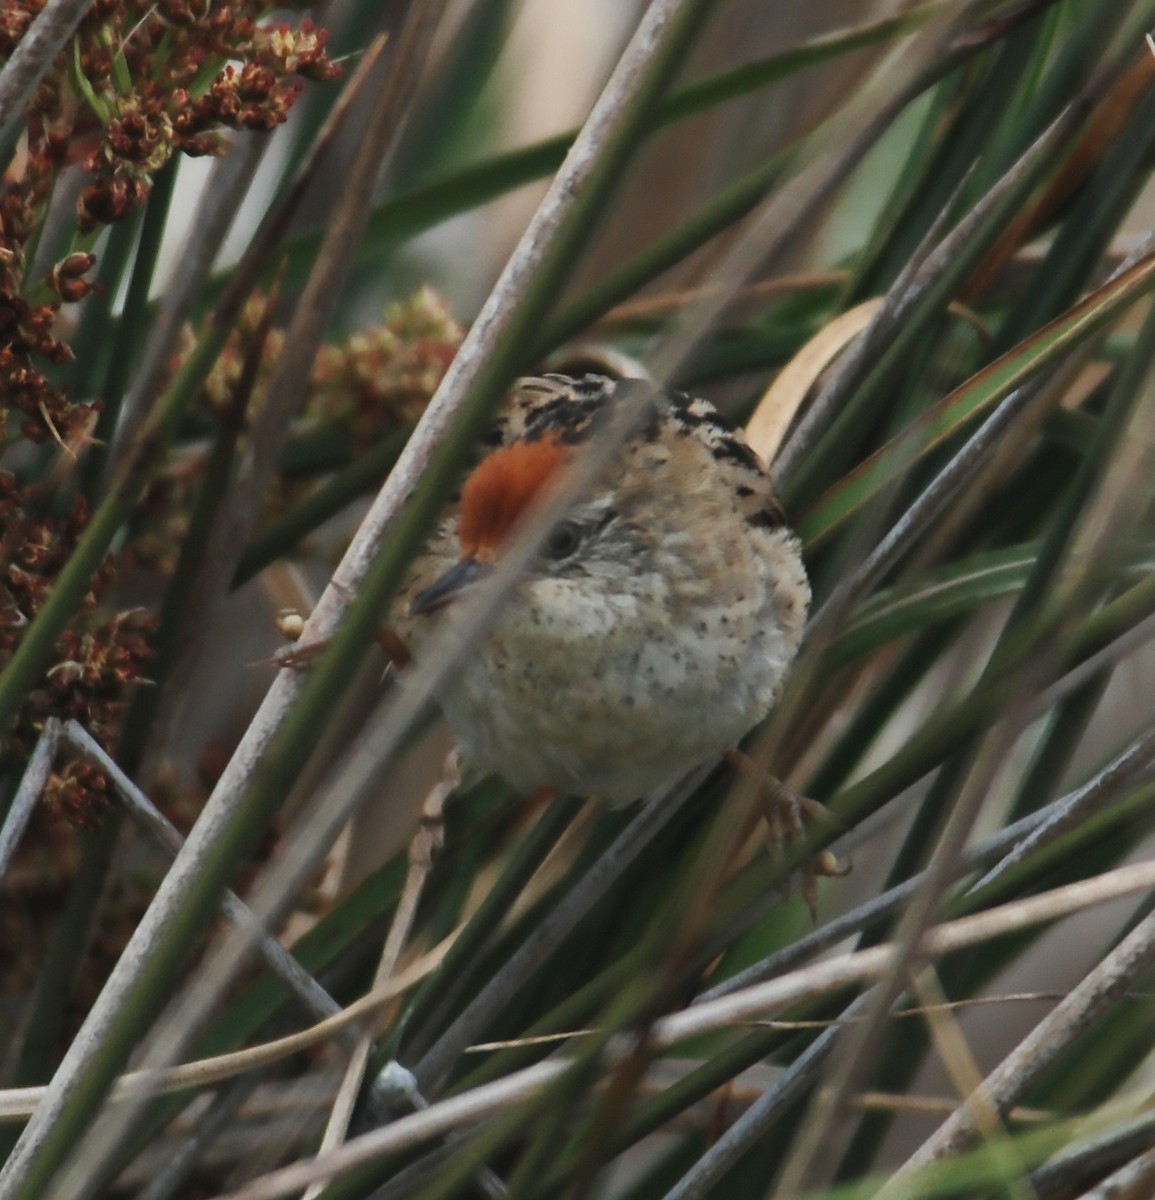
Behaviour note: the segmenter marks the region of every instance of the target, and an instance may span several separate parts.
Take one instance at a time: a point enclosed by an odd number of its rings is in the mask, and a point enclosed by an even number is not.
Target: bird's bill
[[[410,616],[421,616],[437,611],[449,604],[461,593],[484,576],[489,568],[471,555],[462,559],[447,571],[430,586],[416,595],[410,603]]]

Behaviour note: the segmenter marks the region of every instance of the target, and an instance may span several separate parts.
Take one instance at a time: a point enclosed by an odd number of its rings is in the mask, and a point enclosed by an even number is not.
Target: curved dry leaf
[[[746,426],[746,439],[766,463],[772,463],[791,423],[817,379],[842,351],[871,321],[883,303],[882,297],[863,302],[834,319],[815,334],[784,367],[764,394]]]

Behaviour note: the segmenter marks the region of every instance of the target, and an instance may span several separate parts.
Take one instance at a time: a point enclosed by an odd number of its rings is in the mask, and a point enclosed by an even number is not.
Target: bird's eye
[[[558,560],[568,557],[576,551],[581,542],[583,531],[577,523],[572,521],[562,521],[552,529],[543,546],[542,553],[547,559]]]

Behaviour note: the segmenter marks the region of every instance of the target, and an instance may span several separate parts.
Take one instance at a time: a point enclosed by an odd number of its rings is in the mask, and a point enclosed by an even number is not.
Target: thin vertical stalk
[[[94,0],[48,0],[0,72],[0,166],[7,164],[19,137],[25,107],[29,102],[41,76],[49,67],[62,47],[78,26]]]
[[[103,403],[93,434],[94,440],[87,453],[82,470],[83,489],[90,501],[98,495],[110,460],[111,444],[117,428],[127,383],[133,366],[133,349],[141,344],[147,319],[147,306],[179,169],[176,157],[169,160],[155,178],[145,208],[130,279],[119,326],[103,383],[98,394]]]
[[[49,718],[26,768],[20,784],[0,828],[0,881],[4,878],[34,807],[50,774],[61,733],[61,726],[55,718]]]

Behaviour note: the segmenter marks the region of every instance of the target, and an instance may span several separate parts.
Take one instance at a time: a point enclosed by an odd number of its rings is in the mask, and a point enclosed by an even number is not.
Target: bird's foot
[[[328,636],[318,640],[306,643],[291,643],[278,650],[271,658],[264,660],[266,664],[303,670],[312,666],[321,653],[332,643]],[[391,628],[383,627],[375,640],[388,659],[388,668],[401,669],[408,666],[412,659],[407,646]]]
[[[766,825],[771,852],[778,858],[783,858],[790,847],[806,843],[808,827],[816,826],[834,830],[838,827],[828,809],[819,802],[798,793],[778,779],[762,770],[747,755],[736,749],[725,752],[725,760],[737,770],[755,780],[763,819]],[[817,920],[818,879],[841,877],[849,874],[853,865],[848,861],[840,861],[829,849],[805,856],[799,867],[801,882],[801,895],[811,914],[812,919]]]

